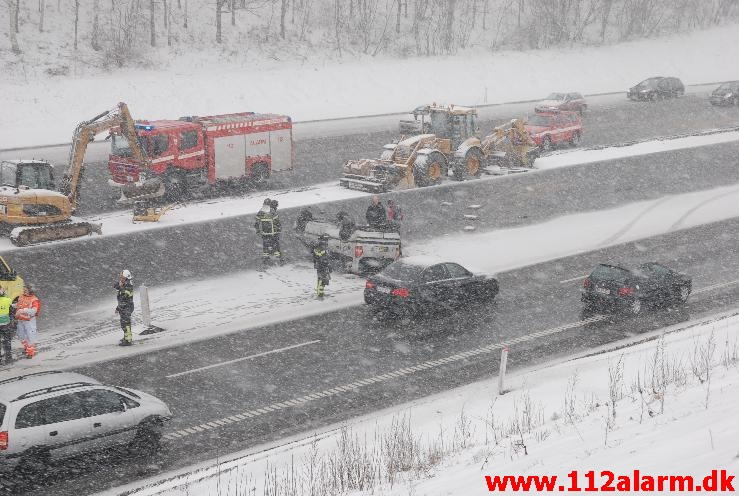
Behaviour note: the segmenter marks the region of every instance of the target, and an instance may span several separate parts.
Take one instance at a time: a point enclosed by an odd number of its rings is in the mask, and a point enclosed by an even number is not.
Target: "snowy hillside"
[[[425,102],[440,102],[473,105],[540,99],[552,91],[579,91],[585,94],[621,92],[647,77],[659,74],[677,76],[687,84],[733,80],[739,77],[735,64],[727,63],[726,47],[739,45],[739,27],[735,24],[709,30],[651,40],[634,41],[605,47],[535,50],[519,52],[509,50],[477,57],[473,54],[404,60],[387,58],[373,59],[371,64],[361,58],[330,62],[312,60],[299,63],[276,61],[267,69],[256,71],[250,64],[221,62],[219,57],[198,67],[198,60],[187,60],[165,72],[156,69],[123,71],[104,76],[84,76],[59,78],[33,77],[22,71],[9,71],[11,77],[0,80],[0,92],[3,111],[0,115],[0,149],[69,142],[71,133],[79,122],[92,117],[122,101],[128,104],[135,118],[148,119],[178,118],[183,115],[209,115],[249,110],[283,113],[298,121],[405,112]]]
[[[498,395],[496,377],[410,404],[253,455],[242,455],[183,474],[173,474],[159,483],[111,490],[104,494],[161,495],[173,496],[186,494],[236,496],[253,494],[288,495],[382,495],[386,496],[479,495],[488,494],[487,476],[494,485],[496,476],[557,476],[556,486],[571,487],[571,471],[577,471],[579,488],[589,487],[586,472],[594,470],[594,486],[600,489],[609,477],[600,471],[612,471],[617,478],[611,485],[622,484],[617,476],[632,477],[636,469],[644,476],[672,475],[693,477],[696,486],[714,470],[735,474],[738,467],[739,428],[734,415],[739,388],[739,317],[727,315],[635,337],[589,356],[509,376],[504,396]]]
[[[206,61],[253,68],[292,60],[302,62],[326,59],[352,61],[358,58],[457,55],[472,50],[481,56],[502,49],[533,49],[619,42],[686,32],[718,26],[735,20],[739,14],[736,2],[721,0],[641,0],[532,1],[514,0],[216,0],[123,0],[108,3],[100,0],[6,0],[0,4],[0,68],[13,78],[32,79],[45,75],[65,77],[97,74],[125,67],[160,69],[172,67],[193,68]],[[398,72],[400,78],[411,73]]]

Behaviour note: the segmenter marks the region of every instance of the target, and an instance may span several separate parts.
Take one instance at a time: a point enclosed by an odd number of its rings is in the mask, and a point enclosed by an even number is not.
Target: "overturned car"
[[[319,236],[324,235],[328,236],[328,252],[333,262],[337,263],[346,271],[357,274],[369,274],[377,272],[401,257],[401,239],[397,227],[391,223],[381,229],[364,225],[357,225],[346,212],[339,212],[333,217],[316,218],[310,210],[305,209],[299,215],[294,227],[296,236],[308,247],[315,247],[318,243]]]

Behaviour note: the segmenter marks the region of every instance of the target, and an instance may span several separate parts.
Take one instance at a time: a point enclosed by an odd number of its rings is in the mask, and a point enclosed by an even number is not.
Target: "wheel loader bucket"
[[[343,167],[343,173],[340,179],[340,185],[352,189],[376,193],[380,193],[392,190],[399,180],[397,166],[393,162],[373,159],[361,159],[359,160],[350,160],[345,163]]]

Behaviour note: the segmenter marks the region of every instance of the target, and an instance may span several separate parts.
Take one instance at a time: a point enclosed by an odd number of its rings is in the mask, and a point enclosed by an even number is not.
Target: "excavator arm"
[[[84,159],[88,145],[93,141],[96,135],[115,127],[119,127],[123,135],[128,141],[134,159],[140,164],[144,164],[146,160],[145,150],[141,147],[136,134],[134,122],[126,104],[121,102],[113,109],[102,113],[87,121],[81,122],[74,131],[69,158],[69,165],[63,180],[61,190],[69,199],[72,211],[76,210],[84,167]]]

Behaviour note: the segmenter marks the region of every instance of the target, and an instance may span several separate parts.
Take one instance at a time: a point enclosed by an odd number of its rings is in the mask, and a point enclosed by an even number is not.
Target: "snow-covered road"
[[[335,274],[329,289],[330,299],[318,300],[313,296],[314,271],[307,263],[297,263],[263,272],[251,271],[235,273],[226,277],[150,288],[155,323],[167,329],[164,333],[138,337],[136,347],[122,350],[116,347],[119,331],[112,311],[114,301],[97,301],[71,315],[65,324],[43,331],[42,352],[36,361],[19,363],[19,370],[29,369],[78,367],[84,364],[173,346],[330,311],[362,303],[364,280],[356,276]],[[443,237],[417,244],[411,243],[404,248],[405,254],[432,254],[486,272],[495,273],[696,226],[739,217],[739,185],[725,187],[634,203],[613,209],[563,216],[544,223],[516,228],[469,234],[462,240]],[[568,276],[577,279],[586,274],[574,273]]]

